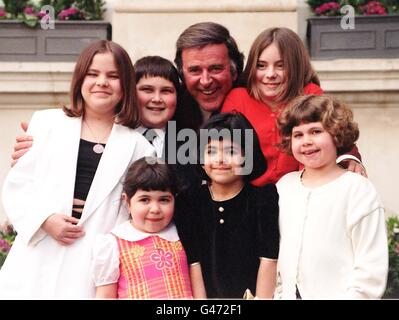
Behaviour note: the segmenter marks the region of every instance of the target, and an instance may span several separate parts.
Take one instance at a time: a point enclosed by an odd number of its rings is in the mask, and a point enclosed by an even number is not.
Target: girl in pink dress
[[[157,158],[142,158],[134,163],[128,170],[123,187],[123,198],[131,214],[131,220],[121,224],[113,229],[110,234],[98,236],[94,247],[93,268],[93,276],[96,287],[96,298],[142,299],[173,299],[192,298],[192,293],[186,255],[173,222],[175,196],[177,192],[176,179],[171,169]]]

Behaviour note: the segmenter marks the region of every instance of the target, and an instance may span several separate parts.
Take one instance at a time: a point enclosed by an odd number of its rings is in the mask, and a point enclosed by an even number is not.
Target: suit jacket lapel
[[[131,134],[129,134],[129,128],[116,124],[114,124],[110,135],[100,161],[88,195],[85,204],[80,224],[81,223],[88,219],[101,203],[111,192],[120,181],[128,167],[133,155],[135,140]]]
[[[51,186],[55,189],[53,190],[49,190],[54,196],[49,200],[52,204],[55,211],[69,214],[72,209],[72,201],[74,194],[74,188],[76,173],[76,167],[79,147],[81,128],[81,118],[77,117],[65,117],[63,121],[59,122],[59,126],[52,136],[51,145],[51,155],[53,155],[50,162],[55,165],[49,165],[44,174],[50,175],[50,176],[54,175],[58,176],[56,184]]]

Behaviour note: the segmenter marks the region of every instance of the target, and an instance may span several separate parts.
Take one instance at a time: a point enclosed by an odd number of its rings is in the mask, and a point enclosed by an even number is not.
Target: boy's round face
[[[175,200],[173,194],[168,191],[152,191],[138,190],[127,203],[128,205],[132,220],[131,221],[132,224],[137,230],[148,233],[154,233],[159,232],[166,228],[172,220],[174,212],[174,204]],[[124,195],[124,196],[126,200],[126,195]]]
[[[256,76],[256,85],[260,94],[262,101],[266,102],[271,101],[280,93],[284,84],[284,76],[285,76],[283,60],[280,54],[278,47],[273,43],[272,43],[263,50],[258,59],[257,65]]]
[[[312,122],[310,123],[303,123],[298,126],[293,127],[291,138],[293,156],[308,169],[322,169],[336,164],[337,151],[333,137],[329,132],[325,130],[321,122]]]
[[[216,140],[212,140],[206,145],[205,149],[203,169],[214,184],[227,185],[236,183],[243,180],[241,173],[244,160],[240,146],[230,140],[225,139],[222,141]]]
[[[169,120],[173,117],[176,109],[177,97],[176,89],[171,81],[161,77],[142,77],[136,85],[136,89],[140,114],[142,125],[148,128],[164,128]]]

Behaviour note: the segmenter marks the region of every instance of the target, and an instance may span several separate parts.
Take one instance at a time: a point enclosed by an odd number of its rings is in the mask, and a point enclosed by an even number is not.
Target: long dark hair
[[[203,125],[200,129],[204,129],[209,130],[214,129],[218,132],[227,130],[230,134],[230,138],[234,136],[234,131],[238,129],[240,134],[241,151],[243,152],[248,149],[252,150],[253,162],[253,168],[251,173],[243,176],[245,181],[251,181],[261,176],[267,169],[267,162],[261,150],[261,149],[258,137],[253,127],[244,115],[238,112],[232,113],[222,113],[211,116]],[[246,130],[252,130],[253,134],[253,143],[252,148],[246,148],[247,142],[245,132]],[[208,181],[209,179],[200,165],[201,176]],[[201,147],[200,145],[198,152],[199,154],[201,151]],[[244,154],[246,160],[248,155]],[[198,159],[201,159],[200,153]]]
[[[258,59],[262,53],[270,44],[275,43],[280,53],[283,62],[285,75],[284,85],[276,101],[287,103],[298,95],[302,95],[304,87],[311,82],[320,85],[319,79],[311,64],[308,53],[300,37],[293,31],[287,28],[269,28],[259,34],[252,44],[245,69],[242,76],[247,86],[247,90],[250,95],[260,101],[260,96],[256,84],[256,75]]]

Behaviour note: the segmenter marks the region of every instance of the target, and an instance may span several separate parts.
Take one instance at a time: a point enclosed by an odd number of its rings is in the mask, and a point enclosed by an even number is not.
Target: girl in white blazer
[[[4,183],[2,198],[5,210],[18,234],[13,246],[0,272],[0,299],[78,299],[95,297],[95,287],[90,276],[90,266],[92,246],[96,235],[109,232],[117,223],[127,220],[129,215],[121,200],[123,177],[129,165],[140,157],[155,155],[154,149],[143,136],[134,130],[138,125],[138,112],[136,105],[134,70],[129,57],[125,50],[114,42],[101,40],[93,43],[83,50],[76,64],[71,87],[71,108],[45,110],[34,113],[29,126],[29,134],[34,137],[35,142],[27,154],[11,169]],[[86,186],[85,200],[75,195]]]
[[[352,112],[344,105],[327,96],[310,96],[297,98],[288,108],[283,111],[278,121],[282,141],[281,145],[284,150],[292,154],[304,166],[303,170],[289,173],[280,179],[277,184],[280,210],[279,220],[280,230],[280,249],[278,261],[278,270],[281,281],[280,290],[276,291],[276,296],[287,299],[301,298],[306,299],[378,299],[384,294],[388,270],[388,250],[384,211],[381,201],[372,183],[365,177],[343,169],[336,164],[336,156],[352,148],[359,135],[357,124],[353,122]]]

